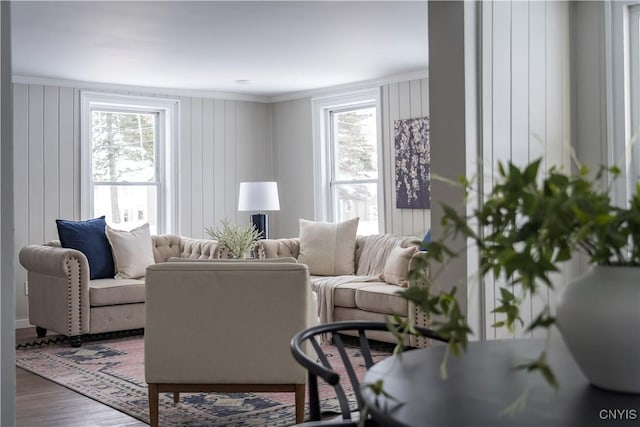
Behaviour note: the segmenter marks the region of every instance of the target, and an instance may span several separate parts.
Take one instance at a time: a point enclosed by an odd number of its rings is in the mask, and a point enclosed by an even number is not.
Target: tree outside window
[[[378,209],[378,152],[376,114],[376,106],[364,106],[345,109],[331,112],[333,166],[332,171],[331,188],[335,221],[342,221],[356,217],[360,218],[358,234],[375,234],[379,232]]]
[[[157,121],[158,113],[147,113],[93,109],[91,113],[91,144],[94,215],[106,215],[107,222],[117,225],[123,223],[128,228],[139,225],[145,216],[149,219],[150,225],[157,225],[157,218],[152,214],[155,210],[158,179],[156,175],[157,143]],[[143,212],[134,221],[129,212]]]

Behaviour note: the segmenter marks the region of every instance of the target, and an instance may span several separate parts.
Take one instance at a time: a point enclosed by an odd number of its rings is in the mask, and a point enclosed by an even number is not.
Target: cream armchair
[[[315,308],[312,300],[307,266],[293,262],[259,262],[204,261],[200,262],[168,262],[147,267],[146,279],[145,376],[149,387],[150,426],[158,426],[159,392],[174,392],[174,402],[178,402],[180,392],[295,392],[296,422],[303,422],[306,378],[305,370],[293,359],[289,349],[289,342],[296,333],[316,323]]]

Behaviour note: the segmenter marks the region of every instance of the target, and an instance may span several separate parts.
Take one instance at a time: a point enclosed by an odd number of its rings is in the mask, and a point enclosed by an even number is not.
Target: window
[[[356,217],[360,217],[358,234],[365,235],[383,233],[384,223],[381,213],[383,204],[381,160],[379,89],[374,89],[351,95],[314,100],[314,135],[316,175],[316,215],[319,219],[335,222],[339,222]]]
[[[152,234],[169,232],[175,228],[176,212],[174,176],[172,141],[176,140],[177,101],[173,100],[91,93],[85,92],[82,96],[82,216],[86,219],[105,215],[107,223],[117,228],[130,229],[148,221]]]

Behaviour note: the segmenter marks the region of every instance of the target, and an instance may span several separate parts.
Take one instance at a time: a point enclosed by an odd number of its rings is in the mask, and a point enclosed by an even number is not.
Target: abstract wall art
[[[411,119],[399,120],[394,120],[395,160],[395,174],[396,208],[415,209],[430,209],[430,193],[431,189],[430,162],[429,117]]]

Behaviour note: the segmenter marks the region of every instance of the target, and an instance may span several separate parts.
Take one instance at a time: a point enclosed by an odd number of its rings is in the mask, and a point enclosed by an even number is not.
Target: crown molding
[[[128,85],[83,81],[56,79],[30,76],[12,75],[12,82],[19,84],[30,84],[48,86],[56,86],[95,90],[105,90],[117,92],[134,92],[149,95],[160,95],[198,97],[225,100],[230,100],[269,103],[274,103],[309,97],[327,96],[332,94],[348,92],[405,81],[428,78],[428,70],[391,76],[383,78],[356,82],[309,90],[286,93],[281,95],[267,96],[200,90],[165,88]]]
[[[280,95],[271,96],[269,101],[273,103],[292,100],[301,98],[327,96],[334,94],[357,91],[374,87],[378,87],[383,85],[418,79],[428,78],[428,70],[391,76],[379,79],[375,79],[350,83],[327,87],[303,91],[293,92]]]
[[[180,89],[138,86],[82,81],[56,79],[28,76],[12,75],[12,83],[68,87],[80,89],[103,90],[115,91],[134,92],[149,95],[157,94],[174,96],[178,97],[181,96],[198,97],[225,100],[245,101],[267,103],[272,102],[269,96],[250,95],[202,90]]]

